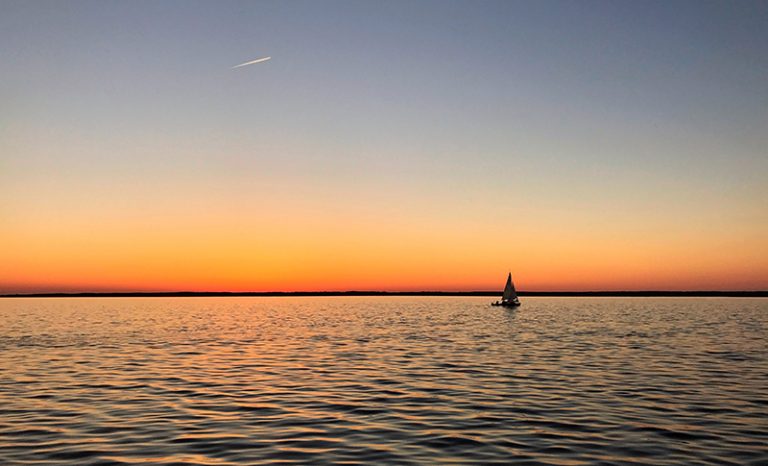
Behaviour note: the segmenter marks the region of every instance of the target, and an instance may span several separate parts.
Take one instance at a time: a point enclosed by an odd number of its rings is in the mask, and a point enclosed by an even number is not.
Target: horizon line
[[[468,296],[486,297],[500,296],[502,292],[483,290],[453,291],[423,290],[419,291],[347,290],[345,291],[118,291],[96,292],[54,292],[8,293],[0,294],[0,298],[47,297],[231,297],[290,297],[357,296]],[[593,291],[517,291],[518,295],[536,297],[673,297],[768,297],[768,290],[621,290],[617,291],[595,290]]]

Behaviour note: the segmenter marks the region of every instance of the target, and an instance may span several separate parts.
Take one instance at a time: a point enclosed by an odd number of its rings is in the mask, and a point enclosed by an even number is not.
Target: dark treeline
[[[287,292],[198,292],[183,291],[179,292],[97,292],[75,293],[45,293],[11,294],[0,295],[0,297],[248,297],[311,297],[334,296],[463,296],[494,297],[502,294],[497,291],[469,291],[463,292],[429,291],[396,292],[386,291],[309,291]],[[568,291],[537,292],[532,291],[519,291],[517,295],[524,296],[557,297],[768,297],[768,291],[580,291],[576,292]]]

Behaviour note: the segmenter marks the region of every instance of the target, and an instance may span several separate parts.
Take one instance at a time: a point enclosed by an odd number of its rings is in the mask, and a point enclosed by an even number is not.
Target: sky
[[[509,271],[521,290],[768,290],[768,3],[759,1],[327,1],[0,1],[0,293],[61,291],[500,290]],[[236,64],[269,56],[269,61],[233,69]]]

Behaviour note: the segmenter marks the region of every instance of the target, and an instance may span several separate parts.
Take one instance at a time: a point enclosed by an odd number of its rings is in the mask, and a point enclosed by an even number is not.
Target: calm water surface
[[[0,464],[188,464],[193,465],[286,464],[647,464],[768,464],[768,299],[527,298],[518,311],[489,307],[490,298],[180,298],[0,299]]]

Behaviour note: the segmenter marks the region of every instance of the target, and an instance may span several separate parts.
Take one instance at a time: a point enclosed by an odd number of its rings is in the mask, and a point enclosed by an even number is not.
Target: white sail
[[[511,273],[510,273],[507,280],[503,294],[502,301],[505,302],[509,302],[517,300],[517,296],[516,291],[511,278]]]

